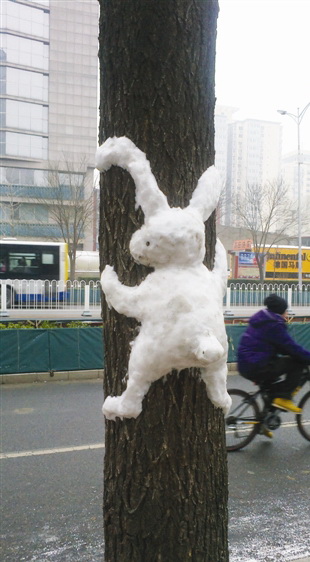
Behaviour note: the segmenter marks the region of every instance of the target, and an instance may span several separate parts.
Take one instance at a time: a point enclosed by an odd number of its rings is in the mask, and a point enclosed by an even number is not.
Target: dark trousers
[[[290,357],[283,356],[285,357],[279,357],[272,360],[263,368],[252,374],[251,379],[260,385],[262,383],[270,383],[272,393],[274,397],[279,397],[287,399],[290,399],[293,391],[299,384],[305,365]],[[278,378],[283,375],[285,375],[285,379],[276,383]]]

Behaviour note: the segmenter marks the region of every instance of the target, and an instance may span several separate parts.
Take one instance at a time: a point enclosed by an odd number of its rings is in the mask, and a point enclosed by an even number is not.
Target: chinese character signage
[[[254,252],[239,252],[239,266],[245,265],[246,266],[257,266],[257,261]]]

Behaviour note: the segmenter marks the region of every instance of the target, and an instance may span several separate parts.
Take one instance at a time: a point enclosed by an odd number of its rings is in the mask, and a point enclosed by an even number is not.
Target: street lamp
[[[282,115],[287,115],[295,121],[297,125],[297,153],[298,173],[297,177],[298,181],[298,245],[298,287],[299,291],[302,291],[302,255],[301,232],[301,177],[300,168],[301,164],[300,157],[300,125],[303,118],[307,110],[310,106],[310,102],[300,111],[298,107],[296,115],[286,111],[287,110],[276,110]]]

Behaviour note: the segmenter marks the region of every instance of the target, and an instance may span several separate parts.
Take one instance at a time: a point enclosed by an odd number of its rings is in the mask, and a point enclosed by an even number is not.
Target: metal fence
[[[99,281],[69,281],[65,283],[60,281],[38,280],[0,280],[1,298],[0,311],[3,315],[9,309],[36,309],[71,310],[80,311],[86,315],[88,311],[100,311],[101,301],[101,289]],[[295,307],[310,307],[310,284],[304,284],[301,292],[297,286],[284,283],[269,283],[257,284],[239,282],[230,284],[222,304],[227,310],[236,307],[262,307],[266,296],[271,293],[276,293],[286,299],[290,308]]]
[[[1,305],[0,310],[2,314],[9,309],[32,309],[39,310],[43,309],[62,310],[72,310],[84,312],[86,316],[87,311],[100,310],[101,302],[101,289],[99,281],[67,281],[67,282],[52,280],[15,280],[0,281],[1,297]]]
[[[289,309],[293,307],[306,307],[310,306],[310,284],[303,284],[300,292],[298,285],[291,285],[287,283],[257,283],[257,284],[237,282],[238,283],[233,283],[227,288],[227,292],[224,301],[225,308],[242,307],[259,307],[263,306],[264,300],[269,294],[274,293],[286,299],[288,303]]]

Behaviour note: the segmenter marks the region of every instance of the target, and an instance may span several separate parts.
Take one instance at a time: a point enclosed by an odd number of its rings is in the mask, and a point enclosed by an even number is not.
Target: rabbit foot
[[[116,417],[122,418],[137,418],[142,410],[142,404],[138,404],[132,401],[125,401],[123,396],[114,397],[108,396],[104,402],[102,409],[103,414],[107,419],[115,421]]]
[[[222,358],[224,354],[224,349],[215,336],[211,335],[201,341],[196,351],[196,355],[197,359],[206,364],[212,363]]]
[[[213,404],[217,407],[222,409],[225,415],[227,415],[229,411],[231,406],[232,400],[228,393],[226,391],[225,393],[221,398],[217,397],[215,400],[214,398],[210,396],[210,398]]]

